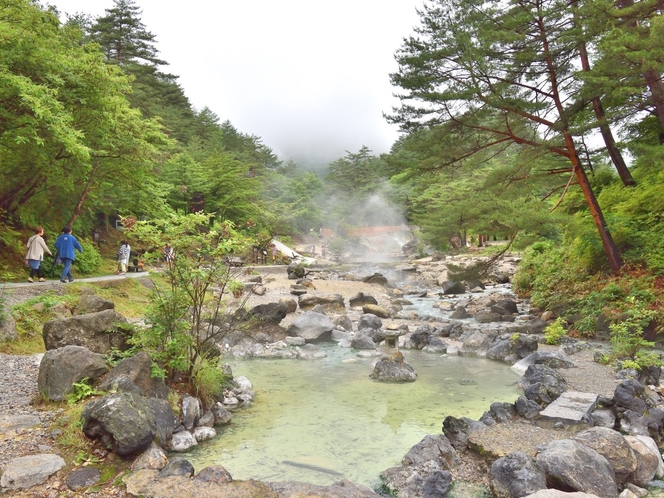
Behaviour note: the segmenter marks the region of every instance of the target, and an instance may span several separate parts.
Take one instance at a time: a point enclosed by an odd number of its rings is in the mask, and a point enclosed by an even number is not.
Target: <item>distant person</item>
[[[172,261],[173,257],[173,249],[170,244],[171,243],[167,243],[164,248],[163,251],[163,257],[164,261],[168,263]]]
[[[26,245],[28,250],[25,258],[30,269],[30,273],[28,281],[32,283],[35,276],[38,278],[39,282],[43,282],[46,280],[42,277],[41,268],[41,263],[45,252],[52,256],[53,255],[43,239],[44,229],[41,227],[35,227],[35,235],[30,237]]]
[[[74,280],[71,273],[71,265],[76,258],[75,249],[82,253],[83,249],[79,242],[71,233],[72,230],[70,226],[65,226],[62,231],[62,234],[55,240],[55,246],[58,252],[57,257],[61,260],[64,265],[60,280],[62,283],[71,282]]]
[[[122,240],[117,255],[117,260],[118,268],[115,274],[126,274],[128,267],[131,249],[127,240]]]
[[[276,263],[277,249],[276,245],[273,243],[272,242],[271,247],[272,263],[274,264]]]

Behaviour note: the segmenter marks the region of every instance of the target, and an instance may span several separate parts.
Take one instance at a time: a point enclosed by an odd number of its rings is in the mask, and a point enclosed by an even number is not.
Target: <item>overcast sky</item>
[[[177,75],[186,95],[197,109],[207,106],[223,120],[227,119],[242,132],[259,136],[282,159],[292,158],[301,163],[326,163],[366,145],[376,153],[387,152],[398,135],[397,127],[387,124],[382,115],[398,102],[391,96],[395,89],[389,84],[389,73],[397,70],[393,54],[418,23],[416,9],[422,6],[424,0],[337,0],[333,2],[317,0],[178,0],[135,0],[142,10],[142,21],[156,39],[161,58],[170,63],[164,70]],[[113,6],[113,0],[43,0],[57,7],[61,13],[86,13],[97,17]]]

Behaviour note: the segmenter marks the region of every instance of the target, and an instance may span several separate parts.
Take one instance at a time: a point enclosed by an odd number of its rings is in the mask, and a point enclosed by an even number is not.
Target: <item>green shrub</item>
[[[564,320],[559,316],[555,321],[547,326],[544,331],[545,339],[546,343],[550,345],[555,345],[560,344],[562,338],[566,336],[567,332],[564,326]]]
[[[83,253],[77,253],[75,262],[76,270],[83,274],[91,274],[99,270],[103,263],[103,260],[96,246],[92,243],[86,240],[80,240],[82,246],[84,251]]]
[[[612,359],[621,360],[623,368],[629,367],[638,369],[651,366],[661,366],[661,358],[655,352],[645,350],[654,347],[654,342],[645,340],[643,336],[643,329],[648,326],[655,316],[655,312],[646,308],[645,304],[633,298],[628,298],[629,307],[625,312],[626,318],[620,322],[610,325],[610,340],[612,348]]]

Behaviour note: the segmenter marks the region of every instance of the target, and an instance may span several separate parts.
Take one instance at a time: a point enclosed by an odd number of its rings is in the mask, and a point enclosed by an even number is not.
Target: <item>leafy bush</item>
[[[82,246],[84,251],[83,253],[77,253],[75,263],[77,271],[83,274],[90,274],[99,270],[103,263],[103,260],[97,248],[93,243],[86,240],[79,240]]]
[[[562,338],[566,336],[567,332],[564,326],[564,321],[560,316],[552,323],[547,326],[544,331],[545,339],[546,343],[550,345],[555,345],[560,344]]]

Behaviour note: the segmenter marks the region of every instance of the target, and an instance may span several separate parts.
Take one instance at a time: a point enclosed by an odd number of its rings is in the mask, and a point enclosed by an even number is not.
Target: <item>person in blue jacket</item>
[[[71,265],[75,258],[75,249],[82,253],[83,249],[79,242],[71,233],[71,227],[65,226],[62,231],[62,234],[55,240],[55,248],[58,250],[57,255],[62,261],[64,265],[60,280],[61,282],[66,283],[67,279],[70,283],[74,280],[71,273]]]

